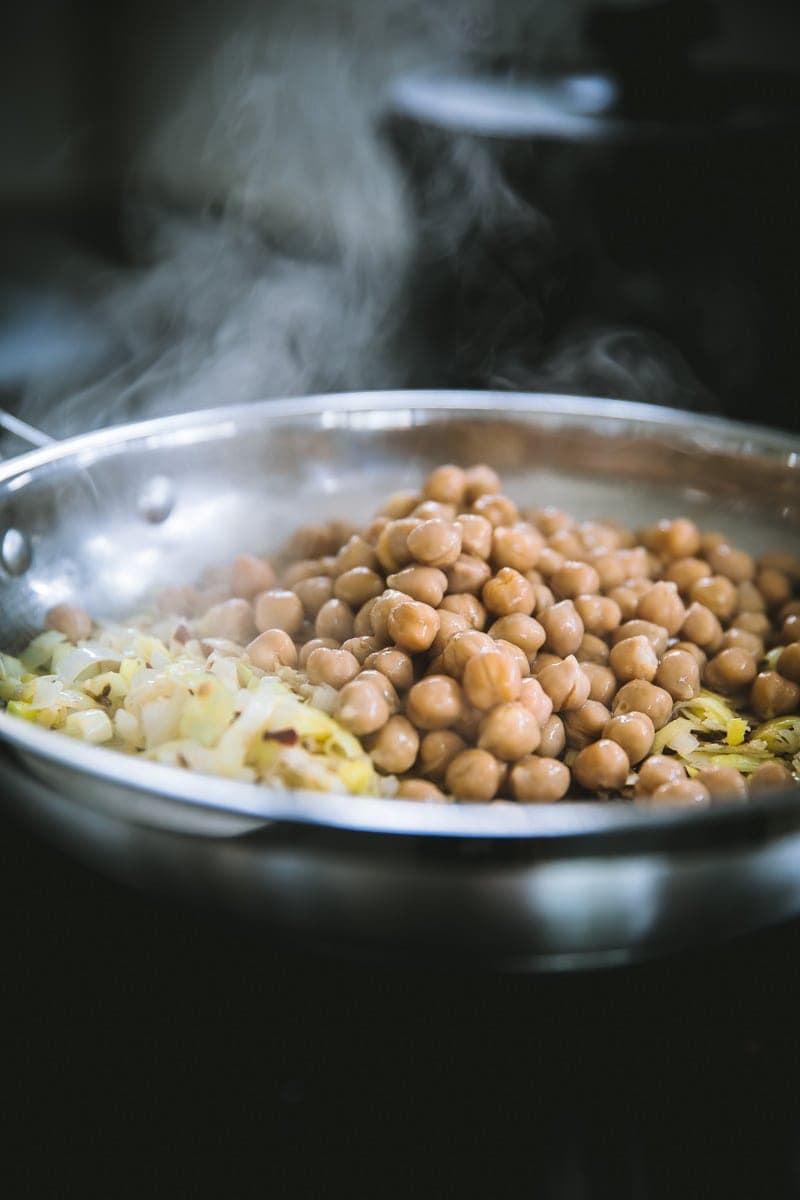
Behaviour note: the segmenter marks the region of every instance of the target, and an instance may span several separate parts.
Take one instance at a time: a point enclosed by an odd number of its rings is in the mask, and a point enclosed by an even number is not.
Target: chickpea
[[[357,658],[350,652],[340,648],[338,649],[319,647],[310,654],[306,662],[306,671],[309,681],[314,684],[326,684],[338,690],[355,678],[360,673],[360,664]]]
[[[485,494],[477,498],[471,505],[471,511],[486,518],[493,527],[515,525],[519,519],[519,512],[516,504],[505,496],[497,493],[495,494]]]
[[[709,610],[721,621],[728,621],[735,615],[738,598],[738,592],[736,586],[728,579],[720,575],[713,575],[706,578],[695,581],[690,590],[689,597],[692,602],[702,604]]]
[[[528,658],[519,647],[502,639],[495,639],[495,648],[515,662],[518,668],[521,679],[530,675],[530,667]]]
[[[662,626],[643,619],[633,619],[623,623],[611,634],[612,646],[628,638],[640,636],[646,637],[658,657],[665,653],[668,645],[669,636],[667,630]]]
[[[447,589],[448,581],[444,571],[434,567],[416,565],[408,567],[387,577],[386,583],[389,588],[402,592],[412,598],[435,608],[439,606]]]
[[[684,778],[674,781],[667,782],[659,786],[647,800],[654,805],[671,805],[685,807],[708,804],[711,798],[708,788],[697,779]]]
[[[583,787],[591,791],[616,791],[623,787],[630,772],[630,764],[625,752],[617,742],[607,738],[602,738],[579,751],[572,765],[573,778]]]
[[[733,627],[743,629],[759,636],[763,639],[770,635],[771,631],[771,623],[766,613],[760,612],[745,612],[737,614],[731,623]]]
[[[608,592],[608,597],[616,604],[620,611],[621,621],[626,622],[635,618],[638,606],[639,596],[638,592],[626,584],[611,588]]]
[[[673,700],[669,693],[662,688],[641,679],[631,681],[621,687],[614,698],[612,705],[612,712],[614,716],[633,711],[643,712],[650,717],[656,730],[662,728],[670,718],[673,710]]]
[[[685,609],[678,593],[677,585],[668,581],[656,582],[638,601],[637,617],[665,628],[669,635],[675,636],[681,628],[685,617]]]
[[[698,695],[700,688],[700,670],[697,660],[690,652],[679,649],[670,649],[662,658],[654,678],[655,684],[667,691],[675,701],[688,700]]]
[[[527,757],[515,763],[510,772],[510,785],[512,794],[518,802],[552,802],[561,799],[568,791],[571,779],[569,769],[557,759],[537,755]]]
[[[544,757],[557,758],[564,750],[566,742],[565,730],[563,722],[556,714],[552,714],[541,727],[540,743],[538,753]]]
[[[362,567],[376,571],[379,565],[374,546],[362,536],[354,533],[341,547],[335,557],[333,576],[338,577],[355,568]]]
[[[788,613],[783,620],[779,640],[782,644],[789,644],[800,641],[800,614],[792,613]]]
[[[738,601],[738,611],[742,613],[747,612],[763,613],[767,607],[764,598],[759,590],[753,582],[749,581],[744,581],[738,585],[737,591]]]
[[[447,590],[451,593],[471,593],[477,595],[482,592],[484,587],[491,577],[491,570],[487,562],[482,559],[469,555],[462,554],[446,572]]]
[[[607,593],[623,584],[626,577],[625,566],[616,553],[610,552],[591,553],[590,559],[591,563],[598,574],[601,590]]]
[[[598,665],[607,665],[609,658],[609,648],[602,639],[587,633],[584,636],[575,656],[582,665],[588,662]]]
[[[254,603],[254,615],[256,628],[260,632],[276,628],[282,629],[294,637],[303,626],[304,614],[303,606],[298,596],[292,591],[281,589],[270,589],[256,596]]]
[[[554,592],[561,599],[575,599],[580,596],[599,592],[600,578],[596,569],[588,563],[574,560],[566,560],[562,565],[551,577],[551,585]]]
[[[565,561],[564,556],[552,548],[547,545],[541,550],[537,564],[537,569],[544,579],[549,579],[562,566]]]
[[[559,664],[562,660],[560,656],[546,652],[540,652],[530,660],[531,674],[538,678],[538,675],[547,667]]]
[[[783,763],[774,760],[763,763],[749,776],[749,789],[751,794],[785,788],[793,785],[794,779],[791,772]]]
[[[456,633],[467,631],[473,627],[466,617],[456,612],[440,609],[438,613],[439,617],[439,629],[431,645],[430,650],[433,655],[441,655],[447,643]]]
[[[694,643],[708,653],[713,654],[718,649],[722,639],[722,630],[719,620],[715,614],[703,604],[698,602],[694,602],[687,608],[685,618],[681,630],[682,637]]]
[[[463,670],[463,685],[466,696],[470,704],[477,709],[486,710],[499,703],[516,700],[520,692],[521,680],[519,669],[515,662],[498,650],[491,649],[468,658]]]
[[[479,748],[486,750],[502,761],[513,761],[533,753],[540,743],[540,730],[536,719],[527,707],[519,702],[507,702],[490,709],[480,724],[478,744]]]
[[[66,603],[62,603],[49,608],[45,618],[46,629],[60,632],[71,642],[79,642],[89,638],[92,631],[92,621],[89,615],[83,608]]]
[[[526,522],[518,522],[510,526],[499,526],[493,529],[492,544],[492,560],[496,568],[509,567],[522,573],[535,567],[544,544],[544,538],[534,526]]]
[[[300,648],[298,658],[298,664],[300,668],[304,670],[306,666],[308,658],[313,651],[319,647],[338,648],[339,644],[336,640],[328,638],[312,638]]]
[[[279,666],[296,667],[298,660],[298,654],[294,641],[285,631],[276,629],[262,632],[246,646],[246,655],[253,665],[269,673],[274,673]]]
[[[621,684],[636,679],[651,682],[655,677],[658,667],[658,658],[648,639],[643,636],[624,639],[612,647],[609,657],[609,664]]]
[[[749,686],[753,681],[757,673],[757,664],[752,654],[743,648],[734,646],[723,650],[709,660],[703,674],[704,683],[713,690],[728,694],[737,692]]]
[[[765,649],[763,639],[741,628],[730,627],[723,635],[720,645],[720,651],[735,647],[744,650],[757,660],[763,658]]]
[[[453,521],[456,515],[456,509],[454,505],[429,500],[425,500],[413,509],[411,515],[421,521],[426,521],[432,519],[441,519],[449,522]]]
[[[315,622],[315,634],[320,637],[330,637],[341,643],[355,635],[353,612],[349,606],[340,599],[331,599],[324,604],[318,613]]]
[[[229,639],[240,645],[245,645],[250,642],[256,632],[256,627],[261,632],[274,626],[258,624],[259,607],[257,599],[255,623],[253,608],[249,601],[239,598],[233,598],[211,606],[198,623],[198,631],[202,637],[208,637]],[[299,602],[292,592],[288,592],[284,594],[290,596],[299,606]],[[281,628],[280,622],[276,622],[274,628]],[[295,629],[290,629],[286,632],[293,633]],[[262,597],[270,594],[262,592]]]
[[[796,684],[800,684],[800,642],[793,642],[782,651],[777,663],[777,670],[782,677]]]
[[[719,797],[725,799],[744,799],[747,794],[747,785],[742,775],[735,768],[716,765],[710,765],[700,770],[695,778],[706,787],[713,800]]]
[[[666,783],[686,780],[686,773],[684,767],[678,759],[664,755],[652,755],[644,760],[639,767],[637,782],[633,793],[637,799],[650,796],[661,786]]]
[[[556,712],[579,708],[588,701],[590,685],[588,677],[584,674],[574,655],[569,655],[560,662],[544,668],[539,674],[538,681],[553,703],[553,707]]]
[[[467,744],[474,745],[477,740],[480,723],[484,715],[482,711],[467,704],[461,715],[453,726],[453,731],[463,738]]]
[[[726,543],[722,543],[710,550],[708,560],[715,574],[723,576],[737,584],[753,579],[755,572],[755,564],[751,556],[744,551],[731,546]]]
[[[558,531],[571,528],[575,522],[571,516],[553,506],[546,507],[532,510],[527,514],[543,535],[548,538]]]
[[[319,524],[306,526],[297,530],[290,539],[287,548],[287,555],[294,559],[306,559],[319,558],[330,553],[334,553],[339,547],[334,545],[334,539],[328,526]]]
[[[350,569],[339,575],[334,584],[334,596],[354,609],[360,608],[367,601],[378,597],[384,590],[383,578],[376,572],[365,566],[358,566]]]
[[[363,666],[357,678],[361,682],[368,682],[382,694],[389,707],[390,713],[396,713],[400,707],[400,703],[397,691],[386,675],[374,669]]]
[[[358,635],[343,642],[341,648],[349,652],[354,655],[360,664],[365,664],[367,658],[380,650],[380,645],[377,639],[368,635]]]
[[[652,542],[653,548],[661,557],[672,560],[695,555],[700,547],[700,536],[696,526],[692,521],[686,518],[679,518],[674,520],[660,520],[653,531]]]
[[[290,564],[281,571],[281,586],[286,589],[292,589],[295,584],[305,579],[327,574],[322,567],[319,559],[305,559]]]
[[[380,511],[381,515],[387,517],[391,521],[407,518],[411,512],[422,501],[422,495],[416,490],[399,490],[392,495]]]
[[[649,754],[653,744],[655,733],[653,722],[647,714],[640,712],[631,712],[609,717],[602,729],[602,737],[618,743],[625,752],[630,763],[637,764]]]
[[[435,567],[444,567],[452,565],[461,554],[461,529],[454,521],[447,521],[440,518],[433,518],[421,522],[408,533],[406,543],[412,558],[421,563]]]
[[[551,607],[555,604],[555,598],[548,586],[532,583],[534,598],[534,605],[533,614],[538,618],[542,612]]]
[[[498,761],[486,750],[477,748],[461,751],[448,765],[445,778],[447,791],[455,797],[465,800],[488,802],[495,797],[501,781],[502,769]]]
[[[605,550],[615,550],[621,548],[625,534],[623,530],[612,522],[604,521],[592,521],[588,520],[578,523],[577,530],[585,546],[589,551],[598,548]]]
[[[382,771],[392,774],[398,774],[411,769],[416,761],[419,745],[419,735],[411,723],[403,716],[396,715],[389,718],[385,725],[367,740],[366,747],[374,764]]]
[[[445,596],[439,607],[439,613],[450,612],[463,617],[473,629],[483,630],[487,616],[485,608],[477,596],[467,593],[459,593]]]
[[[411,778],[400,782],[397,794],[398,798],[423,802],[434,801],[443,801],[447,799],[443,793],[431,782],[424,780]]]
[[[787,552],[781,551],[766,551],[758,558],[758,569],[775,569],[789,577],[795,583],[800,583],[800,558]]]
[[[703,650],[693,642],[674,640],[669,647],[670,650],[680,650],[690,654],[695,660],[701,673],[704,668],[707,661],[707,656]]]
[[[455,504],[458,508],[464,503],[467,481],[464,469],[452,464],[447,464],[436,468],[429,474],[422,491],[427,498],[442,503]]]
[[[443,729],[427,732],[421,740],[419,750],[419,769],[423,775],[436,782],[443,782],[448,765],[457,755],[467,748],[467,742],[452,730]]]
[[[507,641],[519,647],[528,658],[537,653],[545,641],[545,632],[541,624],[531,616],[521,613],[512,613],[497,619],[489,628],[490,637]]]
[[[415,653],[426,650],[431,646],[439,630],[440,619],[436,610],[420,602],[406,599],[391,610],[387,622],[389,635],[400,648]]]
[[[486,518],[476,514],[460,513],[455,521],[460,526],[462,537],[462,553],[487,560],[491,554],[493,535],[493,526]]]
[[[704,555],[708,555],[713,550],[720,545],[727,543],[727,536],[717,531],[707,531],[701,535],[700,542],[700,548]]]
[[[372,619],[372,613],[375,606],[382,597],[369,600],[359,608],[354,617],[353,624],[353,635],[355,638],[374,637]]]
[[[470,630],[453,636],[447,644],[443,652],[444,668],[447,673],[457,679],[461,679],[468,660],[477,654],[496,650],[494,640],[487,634],[474,630]]]
[[[479,464],[467,469],[464,474],[465,480],[465,490],[464,499],[466,503],[473,504],[480,496],[495,494],[500,491],[500,481],[496,472],[490,467],[485,464]]]
[[[517,571],[509,567],[502,567],[495,576],[487,581],[482,590],[481,596],[484,604],[491,613],[500,616],[518,612],[530,615],[533,610],[534,600],[532,585]]]
[[[371,602],[372,607],[369,613],[369,618],[372,635],[380,642],[385,644],[390,641],[390,637],[388,623],[390,614],[401,604],[408,601],[408,596],[402,592],[387,588],[381,595]]]
[[[601,638],[613,632],[621,623],[622,615],[618,604],[608,597],[599,595],[579,594],[574,601],[575,608],[583,623],[585,632]]]
[[[630,585],[634,580],[641,581],[643,588],[653,568],[653,563],[646,549],[642,546],[635,546],[634,548],[618,551],[618,557],[625,570],[625,582]]]
[[[585,632],[584,625],[572,600],[563,600],[541,613],[538,618],[545,632],[546,637],[545,646],[548,651],[563,657],[574,653],[580,645]]]
[[[568,561],[580,561],[586,552],[579,533],[574,527],[569,530],[558,531],[547,539],[547,546],[562,556],[562,567]]]
[[[452,725],[457,721],[464,708],[464,697],[459,683],[448,675],[429,675],[413,685],[409,691],[406,704],[406,712],[409,718],[418,729],[431,730],[442,729]]]
[[[611,715],[605,705],[588,699],[580,708],[567,712],[563,719],[567,745],[573,748],[580,749],[599,738]]]
[[[300,600],[307,618],[315,619],[319,611],[333,596],[333,580],[327,576],[313,576],[297,581],[292,589]]]
[[[792,595],[792,585],[790,580],[784,573],[773,568],[763,567],[757,573],[755,582],[768,608],[777,608],[791,599]]]
[[[388,572],[396,572],[409,563],[414,556],[408,546],[408,537],[419,523],[417,518],[405,517],[395,520],[391,520],[380,533],[376,546],[376,552],[380,565]]]
[[[588,662],[581,662],[581,668],[589,680],[590,684],[589,699],[600,702],[606,706],[610,705],[618,686],[616,678],[612,670],[608,667]]]
[[[538,680],[531,677],[523,679],[520,687],[519,702],[526,706],[535,718],[539,727],[543,726],[551,715],[553,707],[552,701],[542,687]]]
[[[702,559],[691,557],[686,557],[671,561],[664,575],[665,580],[675,583],[681,596],[688,596],[692,586],[697,580],[709,577],[713,574],[710,564]]]
[[[785,678],[775,671],[763,671],[757,675],[752,685],[750,696],[751,705],[757,715],[763,720],[796,712],[800,706],[800,685]]]
[[[236,557],[233,561],[231,569],[231,589],[233,596],[249,600],[259,593],[274,587],[276,580],[275,571],[268,561],[247,554],[243,554]]]
[[[381,691],[369,680],[359,677],[344,685],[338,695],[334,710],[334,717],[350,732],[359,737],[373,733],[386,724],[390,716],[390,707]]]

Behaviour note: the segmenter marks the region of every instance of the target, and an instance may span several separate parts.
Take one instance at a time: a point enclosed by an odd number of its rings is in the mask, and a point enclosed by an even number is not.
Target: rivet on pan
[[[137,507],[140,514],[144,519],[153,524],[159,524],[166,520],[174,507],[175,499],[174,489],[171,480],[164,476],[155,476],[144,485],[140,494]]]
[[[0,561],[9,575],[16,576],[24,574],[32,563],[32,551],[30,543],[26,535],[17,529],[12,527],[6,530],[0,543]]]

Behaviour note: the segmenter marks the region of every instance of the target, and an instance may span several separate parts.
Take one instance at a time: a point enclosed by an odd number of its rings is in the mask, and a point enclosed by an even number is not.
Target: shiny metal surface
[[[800,910],[800,807],[795,793],[703,812],[648,813],[623,804],[427,805],[283,792],[174,771],[61,738],[0,713],[0,734],[25,766],[7,770],[23,808],[117,871],[163,876],[322,940],[476,958],[505,965],[570,965],[656,952],[670,945],[744,930]],[[37,451],[0,466],[0,532],[19,528],[31,542],[33,562],[21,577],[0,576],[1,644],[14,649],[37,629],[49,604],[76,599],[98,614],[121,615],[144,603],[154,586],[192,578],[198,570],[243,550],[273,552],[297,524],[333,515],[365,519],[386,491],[416,483],[424,469],[444,459],[493,462],[519,501],[561,504],[581,516],[608,515],[638,524],[668,513],[686,513],[753,549],[797,546],[800,527],[800,450],[786,435],[647,406],[560,396],[420,392],[328,396],[220,410],[104,431]],[[141,495],[162,475],[171,482],[173,505],[158,525],[142,510]]]

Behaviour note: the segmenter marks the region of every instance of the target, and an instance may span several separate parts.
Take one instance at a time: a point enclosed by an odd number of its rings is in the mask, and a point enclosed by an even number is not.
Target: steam
[[[634,376],[652,389],[656,381],[648,349],[646,370],[614,336],[581,334],[541,365],[552,230],[548,221],[509,187],[487,142],[454,136],[419,197],[382,127],[388,81],[407,70],[452,68],[476,56],[501,59],[524,43],[532,58],[570,52],[584,0],[555,5],[543,0],[495,5],[489,0],[452,0],[423,6],[395,0],[286,0],[269,5],[189,6],[132,60],[122,88],[130,96],[123,153],[132,155],[128,230],[131,264],[113,269],[86,259],[61,262],[61,291],[79,301],[83,321],[96,332],[87,353],[30,375],[20,414],[58,435],[129,419],[306,392],[428,385],[536,386],[538,380],[570,390],[578,381],[607,394],[630,393]],[[457,272],[455,334],[437,330],[437,278]]]

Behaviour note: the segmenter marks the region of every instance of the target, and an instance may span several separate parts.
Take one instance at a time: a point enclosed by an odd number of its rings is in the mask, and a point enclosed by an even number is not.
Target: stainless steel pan
[[[186,891],[249,912],[289,934],[376,951],[528,969],[619,961],[758,927],[800,911],[800,802],[795,792],[700,812],[646,813],[626,804],[431,805],[290,793],[174,771],[69,740],[0,713],[7,800],[84,856],[127,879]],[[800,447],[788,435],[649,406],[563,396],[412,392],[326,396],[210,411],[92,433],[0,464],[0,645],[14,649],[38,629],[50,604],[75,599],[102,616],[130,613],[163,583],[189,580],[201,569],[243,550],[273,552],[296,525],[333,515],[365,519],[388,490],[415,484],[425,469],[442,460],[489,461],[502,472],[509,491],[522,502],[557,503],[580,515],[610,515],[636,525],[669,513],[692,515],[707,528],[721,529],[749,549],[797,547],[800,528]]]

